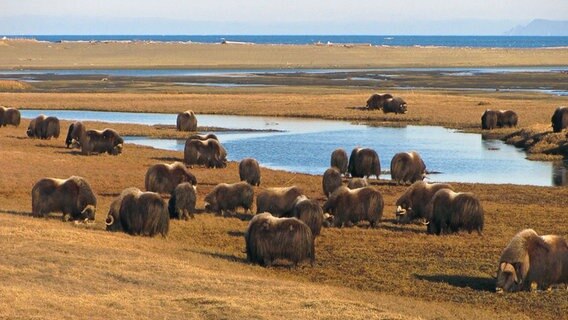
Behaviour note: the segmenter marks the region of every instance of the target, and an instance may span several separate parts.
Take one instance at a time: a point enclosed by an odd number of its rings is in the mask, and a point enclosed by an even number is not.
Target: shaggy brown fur
[[[151,192],[155,192],[163,194],[171,194],[179,183],[188,182],[193,185],[197,185],[197,178],[187,169],[183,163],[179,162],[175,162],[171,164],[161,163],[153,165],[147,169],[145,177],[145,189]]]
[[[561,132],[563,129],[568,128],[568,107],[562,106],[556,109],[551,119],[553,130],[555,132]]]
[[[83,136],[80,142],[81,148],[81,153],[85,155],[105,153],[105,152],[112,155],[117,155],[121,153],[123,148],[124,141],[122,137],[116,131],[112,129],[107,128],[102,131],[96,130],[87,130]]]
[[[20,123],[21,119],[20,111],[14,108],[9,108],[1,106],[0,107],[0,126],[12,125],[18,127]]]
[[[383,111],[386,115],[386,113],[405,114],[407,111],[407,104],[402,98],[398,97],[393,97],[395,98],[388,99],[384,104],[383,109]]]
[[[401,223],[408,223],[415,219],[427,218],[427,214],[426,207],[434,195],[438,190],[445,189],[453,190],[450,184],[439,183],[429,184],[423,181],[419,181],[412,184],[396,202],[397,209],[396,213],[397,221]]]
[[[179,131],[196,131],[197,129],[197,119],[194,112],[192,110],[188,110],[186,111],[178,114],[177,118],[176,129]]]
[[[371,227],[375,227],[379,223],[383,213],[384,203],[383,198],[380,192],[372,187],[367,187],[351,190],[343,186],[336,190],[324,204],[323,211],[328,212],[334,216],[334,226],[340,227],[346,224],[351,223],[355,224],[364,220],[369,221]]]
[[[65,180],[52,178],[45,178],[41,179],[33,186],[31,194],[32,198],[32,212],[35,217],[45,217],[51,212],[62,212],[64,222],[70,218],[74,220],[94,220],[97,202],[94,194],[89,184],[84,178],[76,176],[72,176]]]
[[[367,148],[354,148],[350,156],[349,160],[348,171],[352,177],[364,177],[368,178],[374,174],[378,180],[380,175],[381,170],[379,158],[378,154],[373,149]]]
[[[366,179],[364,178],[354,178],[350,179],[347,185],[348,188],[351,189],[356,189],[368,186],[369,185]]]
[[[348,165],[348,157],[346,151],[343,149],[339,148],[334,150],[331,155],[330,166],[330,167],[334,167],[338,169],[341,174],[345,174],[347,173]]]
[[[423,161],[418,153],[414,151],[410,152],[403,152],[395,154],[391,161],[390,167],[392,180],[396,181],[397,184],[407,183],[412,183],[423,180],[425,176],[426,171],[426,167]]]
[[[188,182],[184,182],[177,185],[171,195],[168,205],[168,209],[170,214],[170,218],[184,219],[187,220],[190,218],[193,219],[195,210],[196,200],[196,186],[191,184]]]
[[[65,143],[67,148],[75,146],[80,148],[81,144],[80,144],[86,133],[86,128],[84,124],[80,121],[78,121],[71,124],[70,124],[66,138]]]
[[[487,130],[491,130],[498,127],[499,117],[500,112],[499,111],[487,109],[483,114],[481,118],[481,123],[482,129]]]
[[[293,208],[296,198],[302,195],[302,190],[295,186],[291,187],[269,188],[264,190],[259,193],[256,200],[257,213],[268,212],[277,217],[291,217]]]
[[[250,262],[259,264],[268,267],[272,265],[275,260],[280,259],[284,259],[289,261],[296,265],[306,259],[310,259],[312,266],[315,261],[315,252],[314,239],[310,228],[303,222],[295,218],[278,218],[273,216],[269,213],[261,213],[253,217],[250,222],[245,233],[245,240],[247,259]]]
[[[246,182],[237,182],[239,183],[230,184],[222,183],[217,185],[205,198],[206,205],[205,209],[211,212],[225,216],[225,212],[230,212],[235,210],[239,207],[243,207],[246,214],[252,208],[254,193],[253,187]]]
[[[501,128],[502,127],[516,127],[518,123],[518,116],[514,111],[510,110],[500,110],[498,114],[498,119],[497,126]]]
[[[323,211],[322,209],[316,200],[309,200],[306,196],[302,195],[296,199],[294,206],[292,216],[304,222],[310,229],[314,237],[319,235],[322,227],[323,221]]]
[[[184,162],[189,165],[203,165],[208,168],[223,168],[227,166],[226,151],[219,141],[212,139],[204,140],[206,141],[188,139],[185,144],[184,153]]]
[[[342,179],[341,174],[337,168],[333,167],[331,167],[326,170],[323,175],[322,180],[322,184],[323,192],[325,196],[329,197],[332,192],[342,185]]]
[[[390,94],[380,94],[374,93],[376,94],[371,95],[367,101],[366,102],[366,107],[370,110],[378,110],[382,109],[387,101],[388,100],[393,98],[394,97]]]
[[[240,181],[246,181],[250,184],[254,186],[259,186],[261,181],[261,175],[259,163],[255,159],[251,158],[244,158],[239,164],[239,171]]]
[[[44,115],[40,115],[33,119],[32,119],[29,125],[26,134],[31,138],[50,139],[51,137],[58,138],[60,134],[60,125],[59,120],[55,117],[47,117]]]
[[[205,135],[196,134],[192,135],[187,139],[196,140],[200,140],[204,141],[209,139],[213,139],[219,141],[218,137],[214,134],[213,133],[210,133]]]
[[[429,222],[427,228],[428,233],[437,235],[457,232],[461,230],[467,230],[469,234],[475,229],[481,236],[484,224],[484,213],[480,201],[471,193],[457,193],[447,189],[441,189],[435,193],[427,207],[427,219]]]

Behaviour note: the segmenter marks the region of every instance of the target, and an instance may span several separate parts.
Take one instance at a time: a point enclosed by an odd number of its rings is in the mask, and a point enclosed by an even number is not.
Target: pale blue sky
[[[568,20],[568,0],[486,0],[464,1],[440,0],[403,0],[393,1],[371,0],[356,1],[340,0],[309,0],[295,1],[273,0],[256,1],[248,0],[119,0],[0,0],[0,34],[500,34],[519,24],[525,24],[536,18],[556,20]]]

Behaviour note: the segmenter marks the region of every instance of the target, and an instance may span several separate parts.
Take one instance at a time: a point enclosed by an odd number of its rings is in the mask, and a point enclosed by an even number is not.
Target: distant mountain
[[[541,19],[535,19],[525,26],[518,26],[512,29],[505,33],[507,35],[511,35],[515,36],[519,35],[528,36],[568,36],[568,21],[557,21]]]

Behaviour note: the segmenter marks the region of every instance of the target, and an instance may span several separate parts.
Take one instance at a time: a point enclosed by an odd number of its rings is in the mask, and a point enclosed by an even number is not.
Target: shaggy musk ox
[[[262,213],[254,216],[251,220],[245,233],[245,242],[248,262],[259,264],[266,267],[271,266],[275,260],[280,259],[289,261],[296,265],[304,260],[309,259],[312,265],[315,261],[315,252],[314,239],[310,228],[303,222],[295,218],[278,218],[273,216],[269,213]]]
[[[370,110],[378,110],[383,109],[383,108],[385,104],[388,100],[393,98],[394,97],[390,94],[380,94],[374,93],[376,94],[371,95],[367,101],[366,102],[366,107]]]
[[[398,223],[408,223],[416,219],[427,218],[427,213],[426,209],[428,204],[434,195],[438,190],[445,189],[454,190],[449,184],[439,183],[429,184],[422,181],[417,181],[410,186],[404,193],[403,195],[399,197],[395,205],[397,206],[396,217]]]
[[[551,235],[539,236],[533,229],[525,229],[514,236],[508,245],[503,251],[500,257],[496,280],[496,292],[498,293],[537,289],[544,290],[549,289],[551,285],[558,284],[568,284],[568,244],[566,240],[560,236]]]
[[[322,184],[323,192],[328,198],[332,192],[342,185],[342,181],[341,174],[337,168],[333,167],[331,167],[326,170],[323,175],[322,180]]]
[[[223,183],[219,184],[206,196],[204,200],[206,204],[205,209],[224,216],[226,211],[230,212],[235,210],[239,207],[243,207],[246,214],[251,208],[253,203],[254,191],[251,185],[246,182],[237,182],[239,183],[229,184]]]
[[[31,138],[50,139],[51,137],[58,138],[60,134],[60,125],[59,120],[55,117],[47,117],[44,115],[40,115],[31,120],[26,133]]]
[[[177,118],[176,129],[179,131],[196,131],[197,127],[197,119],[193,111],[189,110],[186,111],[178,114]]]
[[[297,198],[294,205],[292,216],[304,222],[310,229],[314,237],[319,235],[322,227],[324,218],[322,209],[316,200],[309,200],[306,196],[302,195]]]
[[[188,182],[184,182],[177,185],[172,193],[168,203],[168,209],[170,214],[170,218],[184,219],[187,220],[190,218],[194,218],[195,207],[196,203],[196,186],[191,184]]]
[[[68,131],[65,142],[67,149],[71,146],[72,148],[75,143],[79,148],[80,146],[81,140],[85,138],[84,137],[86,133],[86,128],[84,124],[80,121],[76,121],[78,122],[71,123],[68,129]]]
[[[354,178],[350,179],[347,185],[347,188],[352,189],[356,189],[368,186],[369,185],[366,179],[364,178]]]
[[[187,139],[190,140],[200,140],[204,141],[209,139],[213,139],[219,141],[218,137],[214,134],[213,133],[210,133],[205,135],[196,134],[192,135]]]
[[[165,194],[171,194],[179,183],[189,182],[193,185],[197,185],[196,177],[190,172],[187,169],[183,163],[179,162],[175,162],[170,164],[161,163],[153,165],[147,170],[145,177],[145,188],[147,191]]]
[[[226,154],[227,155],[226,151],[219,141],[212,139],[204,140],[206,141],[188,139],[185,144],[184,151],[184,162],[189,165],[203,165],[208,168],[225,168],[227,164]]]
[[[87,130],[84,135],[80,142],[81,148],[81,153],[85,155],[107,153],[111,155],[117,155],[122,153],[123,145],[124,141],[122,137],[116,131],[112,129],[107,128],[102,131],[96,130]]]
[[[562,106],[556,109],[551,119],[553,130],[555,132],[560,132],[564,129],[568,127],[568,107]]]
[[[0,107],[0,126],[12,125],[18,127],[20,123],[21,119],[20,111],[14,108],[9,108],[1,106]]]
[[[261,176],[260,167],[258,163],[255,159],[251,158],[244,158],[239,164],[239,171],[240,181],[245,181],[254,186],[259,186],[261,181]]]
[[[499,112],[495,110],[486,109],[481,118],[481,121],[482,129],[487,130],[491,130],[497,127],[498,127]]]
[[[131,235],[153,236],[160,233],[163,237],[167,236],[169,229],[169,216],[167,203],[161,198],[159,194],[151,192],[143,192],[136,188],[128,188],[123,191],[120,196],[111,203],[111,206],[105,222],[107,226],[107,231],[123,231]]]
[[[484,212],[479,200],[471,193],[457,193],[447,189],[441,189],[435,193],[427,207],[427,221],[428,219],[427,232],[430,234],[434,234],[438,235],[448,233],[454,233],[463,230],[467,230],[469,234],[475,229],[481,236],[484,224]]]
[[[398,97],[393,97],[395,98],[388,99],[385,103],[382,109],[385,114],[387,113],[404,114],[407,112],[407,104],[402,98]]]
[[[290,187],[274,188],[265,189],[258,194],[256,201],[257,213],[268,212],[277,217],[291,216],[296,198],[302,195],[302,190],[295,186]]]
[[[334,167],[338,169],[338,170],[341,174],[345,174],[347,173],[348,165],[348,157],[346,152],[344,149],[338,148],[333,151],[331,155],[330,166],[330,167]]]
[[[368,178],[374,174],[378,180],[380,175],[381,170],[379,158],[378,154],[373,149],[367,148],[354,148],[350,156],[349,161],[348,170],[352,177],[364,177]]]
[[[498,114],[498,121],[497,126],[500,127],[516,127],[518,122],[518,117],[516,113],[514,111],[510,110],[500,110]]]
[[[72,176],[66,180],[51,178],[44,178],[40,180],[33,186],[31,194],[32,196],[32,212],[35,217],[45,217],[51,212],[62,212],[64,222],[70,219],[77,220],[94,220],[97,202],[94,194],[89,184],[84,178],[76,176]]]
[[[334,224],[337,228],[351,223],[355,224],[364,220],[369,221],[371,227],[375,227],[380,220],[382,216],[384,205],[383,198],[380,192],[372,187],[367,187],[351,190],[346,187],[342,186],[335,191],[325,203],[322,210],[331,214],[334,216]]]
[[[395,154],[391,161],[390,169],[391,171],[391,178],[398,184],[409,182],[409,183],[413,183],[416,181],[423,180],[425,176],[426,167],[423,161],[420,156],[417,152],[411,151],[413,152],[403,152]]]

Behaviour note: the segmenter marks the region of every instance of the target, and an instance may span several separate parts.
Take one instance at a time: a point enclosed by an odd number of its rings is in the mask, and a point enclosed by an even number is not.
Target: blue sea
[[[175,42],[219,43],[226,41],[246,42],[260,44],[292,44],[296,45],[321,43],[322,44],[366,44],[378,46],[401,46],[405,47],[416,46],[465,47],[500,48],[531,48],[554,47],[568,47],[568,36],[409,36],[387,35],[11,35],[6,38],[26,38],[49,42],[72,41],[142,41]]]

